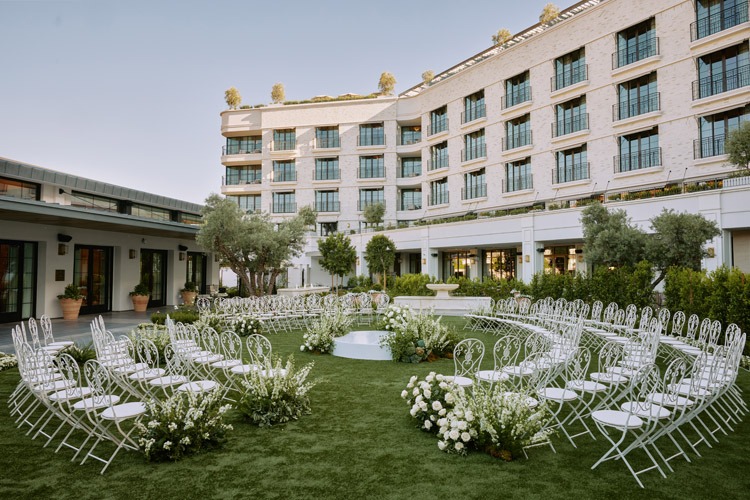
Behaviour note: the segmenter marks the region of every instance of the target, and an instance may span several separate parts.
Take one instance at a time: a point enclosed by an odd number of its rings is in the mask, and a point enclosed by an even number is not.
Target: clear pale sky
[[[419,83],[421,73],[429,68],[437,73],[491,46],[491,35],[504,26],[514,33],[535,23],[548,0],[423,0],[401,1],[270,0],[266,1],[188,0],[0,0],[0,156],[31,164],[201,204],[211,192],[219,192],[224,168],[221,163],[220,111],[225,110],[224,91],[232,85],[238,88],[245,104],[269,103],[272,84],[283,82],[288,100],[303,100],[319,94],[368,93],[376,91],[380,72],[389,71],[397,78],[396,93]],[[572,0],[558,4],[562,9],[572,4]]]

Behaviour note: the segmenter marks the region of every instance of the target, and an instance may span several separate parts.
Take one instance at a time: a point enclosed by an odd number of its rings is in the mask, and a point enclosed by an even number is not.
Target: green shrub
[[[165,325],[167,314],[173,321],[188,324],[194,323],[200,319],[200,315],[197,310],[182,308],[165,313],[157,312],[151,314],[151,322],[160,325]]]
[[[67,348],[64,352],[70,355],[80,366],[84,365],[86,361],[94,359],[97,357],[93,342],[88,342],[86,343],[77,343]]]
[[[392,299],[397,296],[429,296],[434,295],[434,292],[426,288],[427,284],[438,282],[437,279],[426,274],[406,274],[401,276],[396,277],[390,285],[388,291],[389,295]]]

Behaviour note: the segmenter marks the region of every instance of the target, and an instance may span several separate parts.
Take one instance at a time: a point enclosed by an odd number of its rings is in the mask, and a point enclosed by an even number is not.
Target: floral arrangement
[[[297,370],[294,364],[294,359],[290,355],[284,367],[280,358],[276,356],[273,364],[269,361],[264,369],[250,371],[242,382],[243,390],[239,398],[237,408],[248,419],[259,426],[269,426],[294,420],[311,412],[310,403],[308,393],[317,384],[306,380],[314,364],[310,363]]]
[[[263,328],[262,320],[256,317],[246,315],[237,317],[232,323],[232,328],[237,335],[244,337],[255,334],[262,334]]]
[[[221,332],[225,330],[227,326],[226,322],[222,316],[218,314],[214,313],[206,312],[208,313],[201,312],[198,320],[193,323],[199,331],[203,331],[207,327],[211,327],[214,331]]]
[[[438,421],[447,415],[448,411],[452,410],[462,388],[449,383],[449,378],[431,371],[421,382],[416,375],[412,376],[401,396],[410,407],[410,415],[419,421],[419,427],[426,432],[438,432]]]
[[[332,352],[335,338],[347,334],[352,324],[352,317],[347,315],[341,310],[335,310],[322,315],[311,324],[307,331],[303,336],[303,343],[300,347],[301,351],[307,351],[323,353],[328,353]]]
[[[391,303],[383,314],[382,329],[386,330],[390,332],[398,333],[405,330],[412,315],[412,312],[409,306],[399,306]]]
[[[232,425],[224,423],[224,416],[232,405],[221,405],[222,397],[220,390],[201,393],[177,393],[164,401],[150,400],[146,402],[147,412],[142,420],[135,424],[139,446],[148,461],[178,460],[184,456],[222,443],[227,432],[232,430]]]
[[[12,354],[8,354],[0,352],[0,372],[17,366],[18,364],[16,356]]]
[[[441,323],[441,317],[436,318],[430,313],[421,312],[414,315],[408,307],[390,306],[384,315],[382,327],[390,333],[381,336],[381,345],[387,345],[391,350],[393,360],[397,361],[417,363],[427,360],[450,355],[455,345],[459,339],[456,333]]]
[[[165,347],[171,342],[169,333],[165,325],[150,323],[142,323],[132,330],[128,336],[135,346],[139,341],[144,339],[152,341],[156,347],[159,353],[160,360],[164,360]]]

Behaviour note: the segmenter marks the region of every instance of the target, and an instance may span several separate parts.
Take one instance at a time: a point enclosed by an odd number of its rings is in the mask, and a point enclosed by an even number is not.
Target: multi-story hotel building
[[[728,132],[750,117],[750,75],[748,5],[746,0],[586,0],[564,9],[554,21],[529,27],[505,43],[491,47],[395,97],[318,102],[224,111],[221,116],[226,145],[220,158],[226,169],[221,191],[245,209],[267,211],[278,220],[295,213],[299,206],[313,205],[319,213],[317,237],[338,230],[351,235],[360,257],[373,232],[364,222],[363,209],[371,203],[385,204],[384,230],[400,250],[395,272],[424,272],[444,279],[451,275],[529,278],[541,270],[568,272],[584,268],[580,208],[592,200],[601,200],[610,208],[622,208],[643,228],[664,208],[701,214],[718,223],[722,235],[707,244],[710,256],[702,264],[709,270],[723,264],[750,270],[750,178],[727,178],[735,168],[727,163],[723,142]],[[290,272],[290,285],[301,284],[304,269],[307,282],[327,283],[328,275],[317,266],[316,237],[312,237],[306,252]],[[366,273],[364,258],[359,258],[357,273]],[[467,220],[438,224],[442,220],[457,217]]]

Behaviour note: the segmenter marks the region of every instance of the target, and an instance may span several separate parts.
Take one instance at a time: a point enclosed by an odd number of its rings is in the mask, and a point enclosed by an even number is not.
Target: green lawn
[[[302,332],[270,336],[276,354],[294,353],[298,365],[315,361],[312,377],[320,381],[311,393],[312,414],[295,423],[263,430],[244,422],[235,411],[228,418],[235,428],[223,448],[172,463],[149,464],[137,452],[120,453],[104,476],[98,475],[102,465],[91,460],[82,466],[70,462],[71,451],[54,452],[54,447],[42,448],[43,439],[32,440],[12,424],[5,401],[19,379],[17,369],[0,373],[0,499],[33,498],[335,498],[573,498],[747,498],[750,494],[750,427],[746,421],[712,449],[702,444],[699,450],[704,456],[688,463],[681,459],[672,462],[676,470],[665,479],[653,471],[641,476],[647,490],[641,490],[622,463],[609,462],[591,472],[590,467],[607,448],[604,439],[579,438],[578,450],[558,436],[554,440],[558,454],[545,447],[531,450],[529,459],[506,463],[476,451],[463,458],[438,451],[436,436],[418,430],[399,394],[412,374],[423,376],[432,370],[448,374],[454,369],[450,360],[412,365],[382,361],[358,361],[299,352]],[[743,371],[738,382],[746,394],[750,388],[750,374]],[[484,340],[489,351],[496,338],[492,335],[471,334]],[[451,319],[459,328],[464,325],[461,319]],[[483,364],[492,367],[490,354]]]

